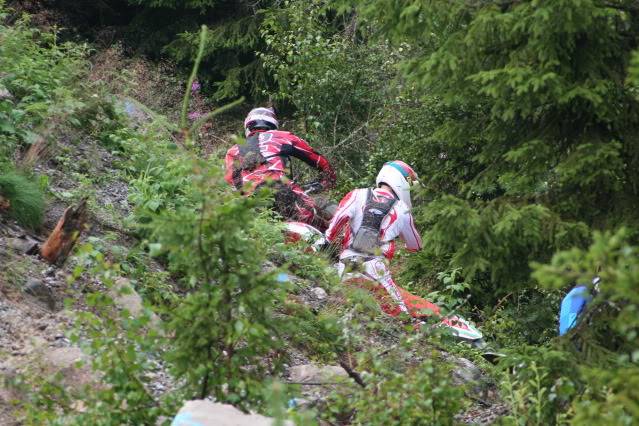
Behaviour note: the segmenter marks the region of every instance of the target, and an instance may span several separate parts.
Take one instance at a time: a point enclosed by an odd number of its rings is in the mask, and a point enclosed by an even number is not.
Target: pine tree
[[[634,1],[603,2],[584,0],[505,2],[501,1],[399,1],[382,0],[367,2],[361,10],[379,23],[383,33],[398,42],[408,42],[423,52],[404,64],[405,73],[424,100],[422,114],[428,125],[424,135],[410,151],[423,165],[430,197],[435,199],[420,215],[422,224],[427,226],[426,256],[445,256],[452,267],[462,267],[468,276],[480,278],[487,290],[493,291],[491,299],[518,288],[528,281],[530,260],[547,260],[552,252],[576,244],[582,246],[589,240],[588,228],[607,228],[623,223],[635,225],[639,222],[636,199],[639,194],[639,152],[636,145],[638,105],[634,87],[626,83],[629,61],[637,43],[639,11]],[[415,275],[425,271],[415,262]]]

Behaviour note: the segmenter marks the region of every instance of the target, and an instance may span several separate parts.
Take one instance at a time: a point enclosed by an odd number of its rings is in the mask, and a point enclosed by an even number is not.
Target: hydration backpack
[[[376,201],[373,196],[373,190],[367,189],[367,199],[365,204],[361,226],[355,234],[353,240],[352,249],[359,252],[371,255],[379,255],[379,251],[381,243],[379,237],[381,225],[383,220],[387,215],[395,204],[396,200],[383,197],[379,197],[384,201]]]
[[[247,138],[246,142],[239,147],[240,163],[240,168],[243,170],[252,170],[266,162],[266,158],[262,155],[260,147],[259,133]]]
[[[259,133],[248,137],[244,144],[239,145],[239,160],[236,165],[234,163],[233,176],[232,174],[234,184],[237,189],[241,189],[243,184],[242,177],[242,171],[249,170],[253,170],[262,164],[266,163],[267,159],[262,155],[260,147]]]

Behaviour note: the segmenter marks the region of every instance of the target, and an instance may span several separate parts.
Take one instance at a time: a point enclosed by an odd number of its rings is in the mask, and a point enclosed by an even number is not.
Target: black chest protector
[[[364,209],[362,223],[360,227],[353,237],[352,249],[359,252],[372,255],[379,255],[381,243],[379,239],[382,221],[388,214],[397,200],[384,197],[380,197],[383,201],[376,201],[373,196],[373,190],[367,189],[367,198]]]

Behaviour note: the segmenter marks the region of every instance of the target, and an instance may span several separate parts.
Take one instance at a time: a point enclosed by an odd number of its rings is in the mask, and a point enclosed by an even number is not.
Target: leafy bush
[[[181,272],[184,281],[197,289],[185,297],[177,307],[168,327],[174,338],[168,357],[177,376],[186,378],[188,391],[192,396],[203,398],[212,393],[217,400],[243,405],[253,403],[261,397],[259,383],[268,369],[259,360],[283,344],[279,337],[287,326],[274,316],[272,308],[283,301],[283,285],[276,282],[272,273],[263,273],[261,267],[263,251],[247,232],[253,221],[251,208],[255,206],[256,199],[234,196],[214,169],[204,174],[195,174],[190,178],[194,186],[191,200],[196,206],[186,204],[178,207],[173,211],[163,210],[149,224],[151,249],[158,254],[166,253],[170,270]]]
[[[366,387],[337,391],[333,395],[323,416],[333,421],[337,420],[341,423],[375,425],[420,425],[424,424],[443,425],[455,425],[454,417],[462,407],[464,392],[463,388],[452,383],[449,368],[436,352],[428,352],[428,348],[418,349],[419,342],[404,339],[390,355],[384,356],[368,351],[358,354],[358,367],[366,370],[365,381]],[[419,361],[414,362],[411,357]]]
[[[601,277],[600,292],[589,304],[575,328],[565,336],[557,339],[550,345],[535,347],[516,347],[500,365],[506,372],[504,394],[511,405],[512,413],[506,419],[519,423],[531,421],[536,424],[560,423],[585,424],[601,424],[605,421],[623,425],[631,424],[638,409],[635,377],[638,373],[639,347],[637,340],[639,325],[636,313],[639,308],[637,296],[639,288],[639,261],[637,257],[637,247],[630,244],[631,233],[623,228],[615,233],[595,233],[593,243],[588,250],[573,249],[557,253],[548,265],[536,264],[533,276],[543,285],[550,288],[565,288],[575,282],[589,284],[595,274]]]
[[[385,108],[389,98],[397,92],[396,86],[391,83],[396,75],[395,65],[403,55],[402,49],[392,49],[386,42],[367,43],[371,30],[363,24],[359,27],[356,18],[345,12],[331,1],[299,1],[290,3],[284,8],[272,7],[266,10],[259,32],[265,43],[259,55],[276,84],[272,91],[263,93],[286,106],[294,106],[300,129],[308,140],[330,158],[331,162],[340,172],[341,188],[345,190],[354,181],[362,181],[361,169],[376,141],[370,130]]]
[[[10,99],[0,98],[0,133],[5,137],[12,148],[25,144],[33,144],[38,138],[36,129],[48,120],[60,121],[61,117],[69,117],[79,123],[72,113],[84,105],[77,96],[81,91],[74,86],[86,72],[87,64],[84,59],[88,50],[86,45],[67,43],[58,43],[56,33],[42,32],[29,25],[28,17],[23,18],[10,26],[2,25],[7,16],[2,2],[0,6],[0,80],[0,87],[5,87],[11,95]]]
[[[625,227],[615,232],[595,233],[593,243],[588,250],[574,249],[557,253],[548,265],[535,264],[536,271],[533,275],[542,285],[552,288],[565,288],[573,282],[583,283],[589,286],[595,274],[600,277],[599,292],[588,308],[589,313],[585,316],[590,324],[584,324],[575,331],[578,338],[581,333],[588,333],[589,329],[599,329],[601,333],[587,336],[591,338],[589,343],[620,353],[631,354],[639,348],[637,341],[639,330],[639,320],[636,314],[639,309],[639,260],[637,256],[638,248],[630,243],[635,235]],[[634,361],[638,354],[632,356]]]
[[[511,409],[511,413],[504,418],[505,424],[556,424],[561,415],[579,391],[579,372],[570,353],[554,348],[526,346],[522,346],[514,353],[507,357],[500,363],[500,367],[506,372],[502,381],[503,394]]]
[[[25,176],[14,172],[7,172],[0,175],[0,196],[9,202],[8,216],[14,219],[23,226],[33,229],[39,228],[42,223],[44,215],[44,195],[38,183],[34,182]]]

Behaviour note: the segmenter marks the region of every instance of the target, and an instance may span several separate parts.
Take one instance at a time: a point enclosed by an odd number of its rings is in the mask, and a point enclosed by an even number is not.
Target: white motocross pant
[[[336,266],[340,277],[343,282],[353,278],[362,277],[376,282],[382,285],[386,291],[397,304],[402,312],[409,312],[396,285],[393,280],[388,267],[387,263],[384,258],[377,257],[371,258],[350,257],[345,259],[340,259]],[[360,270],[346,271],[346,264],[351,262],[358,262],[361,266]]]

